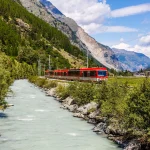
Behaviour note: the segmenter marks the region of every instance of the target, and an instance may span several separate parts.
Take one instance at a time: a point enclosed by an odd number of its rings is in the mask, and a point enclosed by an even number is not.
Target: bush
[[[95,93],[95,84],[88,83],[84,83],[74,82],[75,83],[71,83],[68,87],[69,91],[69,94],[73,97],[75,101],[79,106],[82,105],[86,104],[92,101],[93,101]]]
[[[63,99],[67,98],[69,95],[70,97],[68,87],[66,87],[62,85],[59,84],[56,90],[57,95]]]
[[[44,78],[38,78],[35,83],[37,86],[42,87],[46,84],[47,84],[48,81]]]
[[[48,83],[47,83],[42,87],[45,88],[49,89],[54,88],[58,86],[58,83],[55,81],[48,81]]]

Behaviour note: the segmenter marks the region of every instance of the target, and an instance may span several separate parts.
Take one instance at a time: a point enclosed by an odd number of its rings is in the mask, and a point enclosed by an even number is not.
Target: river
[[[0,112],[0,150],[120,150],[113,142],[102,136],[96,134],[91,131],[93,126],[80,119],[72,117],[72,113],[71,113],[66,110],[60,109],[61,104],[57,102],[54,98],[45,96],[45,93],[38,88],[33,85],[26,80],[17,80],[11,87],[13,92],[13,96],[6,99],[9,103],[14,104],[14,106],[4,111],[5,112]]]

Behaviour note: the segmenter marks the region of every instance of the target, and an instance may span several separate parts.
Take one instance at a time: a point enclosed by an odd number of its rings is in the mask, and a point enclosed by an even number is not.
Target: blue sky
[[[68,0],[58,0],[60,1],[53,0],[49,0],[65,15],[75,20],[85,31],[99,42],[108,46],[117,48],[122,49],[126,49],[131,51],[140,52],[150,57],[150,0]]]
[[[139,31],[130,33],[132,32],[117,33],[117,31],[114,35],[114,33],[110,33],[92,34],[91,32],[91,34],[97,41],[101,42],[110,46],[120,43],[120,39],[121,39],[133,46],[133,45],[137,43],[140,38],[140,33],[142,37],[142,35],[148,35],[146,34],[150,33],[150,11],[148,12],[146,12],[133,15],[125,16],[126,17],[112,18],[106,19],[104,23],[105,25],[118,26],[124,26],[137,29]],[[107,2],[110,6],[112,11],[113,10],[114,10],[126,7],[135,6],[142,4],[145,4],[150,3],[150,0],[107,0]]]

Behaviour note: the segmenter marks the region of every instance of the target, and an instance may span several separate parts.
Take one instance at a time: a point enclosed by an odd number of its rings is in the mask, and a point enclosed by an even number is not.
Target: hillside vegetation
[[[36,75],[37,73],[36,65],[35,64],[31,66],[24,62],[25,63],[20,63],[13,58],[11,58],[5,55],[4,53],[0,52],[0,109],[4,109],[6,106],[5,98],[9,90],[9,86],[12,84],[15,79],[21,79],[28,78],[30,76]]]
[[[58,68],[69,68],[72,66],[71,65],[67,59],[65,58],[58,52],[61,49],[63,49],[67,52],[78,58],[79,58],[85,61],[86,60],[85,55],[79,48],[71,44],[67,36],[57,29],[51,26],[47,23],[30,13],[23,7],[19,4],[15,2],[12,0],[1,0],[0,5],[0,47],[1,51],[5,52],[7,55],[16,57],[19,62],[26,62],[30,64],[34,63],[38,63],[37,62],[40,58],[42,63],[47,65],[48,63],[48,55],[51,55],[52,61],[52,67],[53,69]],[[58,50],[58,51],[53,51],[54,47]]]

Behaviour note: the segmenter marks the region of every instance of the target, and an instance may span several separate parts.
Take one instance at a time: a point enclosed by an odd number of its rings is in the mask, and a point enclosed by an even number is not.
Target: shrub
[[[71,96],[69,94],[68,87],[62,86],[64,85],[59,84],[57,87],[56,92],[60,98],[61,97],[63,99],[68,98],[66,97]]]
[[[35,83],[37,86],[42,87],[48,82],[45,78],[38,78]]]
[[[95,93],[95,85],[90,83],[73,83],[67,88],[69,88],[69,92],[71,96],[75,99],[75,102],[79,105],[83,105],[88,103],[92,101],[93,101]]]
[[[54,88],[58,86],[58,83],[55,81],[48,81],[48,83],[47,83],[42,87],[45,88],[49,89]]]

